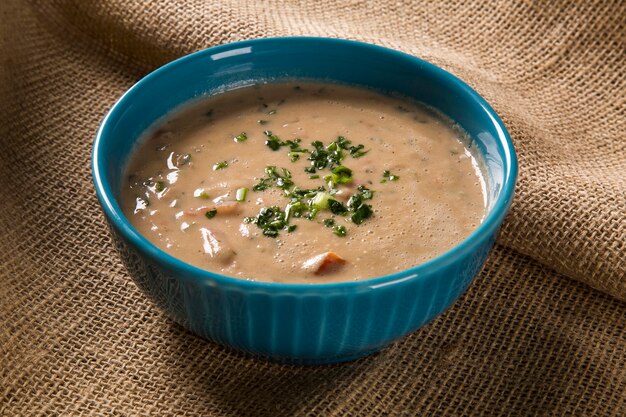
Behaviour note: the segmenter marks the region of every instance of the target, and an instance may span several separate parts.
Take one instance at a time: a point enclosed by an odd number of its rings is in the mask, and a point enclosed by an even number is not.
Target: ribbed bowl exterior
[[[149,74],[124,94],[105,117],[94,143],[92,166],[96,192],[122,258],[137,285],[175,321],[208,339],[243,352],[282,362],[305,364],[331,363],[355,359],[376,351],[427,323],[451,305],[467,288],[485,261],[513,196],[517,167],[514,151],[506,130],[496,114],[480,96],[465,84],[448,73],[420,59],[378,46],[344,40],[315,38],[276,38],[247,41],[212,48],[181,58]],[[460,125],[470,136],[482,155],[486,166],[488,214],[482,224],[465,241],[436,259],[402,272],[366,281],[318,285],[258,283],[228,278],[194,267],[172,257],[151,244],[132,227],[117,203],[126,162],[142,132],[174,108],[197,98],[260,81],[265,82],[292,78],[345,83],[409,97],[436,108]]]
[[[475,251],[432,273],[420,275],[419,280],[409,276],[404,280],[385,285],[360,288],[352,291],[326,289],[320,291],[314,284],[304,288],[276,290],[250,290],[237,285],[226,285],[181,278],[179,271],[168,271],[166,266],[151,262],[125,241],[117,232],[113,231],[118,251],[137,285],[163,310],[175,321],[199,335],[225,346],[275,361],[297,364],[320,364],[352,360],[376,351],[424,325],[446,309],[463,294],[483,264],[493,243],[493,238],[486,239]]]

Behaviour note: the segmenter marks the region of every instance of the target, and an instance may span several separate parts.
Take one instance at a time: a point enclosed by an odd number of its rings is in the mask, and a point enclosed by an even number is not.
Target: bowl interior
[[[110,217],[126,223],[117,201],[126,163],[140,135],[157,120],[175,108],[193,99],[260,82],[293,78],[301,78],[362,86],[389,94],[398,94],[434,107],[453,120],[468,133],[480,153],[485,164],[487,188],[488,213],[485,220],[474,234],[492,232],[499,226],[512,198],[516,169],[516,161],[510,139],[501,121],[487,103],[462,81],[433,65],[412,56],[377,46],[344,40],[317,38],[277,38],[254,40],[219,46],[189,55],[160,68],[140,81],[119,100],[103,121],[94,148],[94,176],[99,197]]]

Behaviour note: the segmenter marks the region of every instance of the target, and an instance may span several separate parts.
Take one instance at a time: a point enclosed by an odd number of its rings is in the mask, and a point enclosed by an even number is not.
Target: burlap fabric
[[[626,305],[625,235],[626,231],[626,6],[623,1],[485,2],[449,1],[423,5],[417,2],[313,1],[295,2],[193,1],[33,1],[1,0],[0,5],[0,387],[0,414],[7,416],[47,415],[384,416],[539,415],[626,416]],[[364,40],[409,52],[442,66],[467,81],[491,102],[509,129],[518,151],[521,166],[517,196],[492,256],[466,295],[447,314],[380,354],[349,364],[309,368],[291,367],[244,358],[190,334],[164,317],[134,286],[115,253],[93,191],[89,166],[92,141],[101,118],[119,95],[145,73],[179,55],[216,44],[247,38],[288,35],[318,35]]]

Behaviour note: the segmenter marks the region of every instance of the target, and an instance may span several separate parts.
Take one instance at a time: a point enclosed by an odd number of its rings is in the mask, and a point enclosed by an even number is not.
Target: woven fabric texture
[[[622,1],[444,1],[438,2],[300,1],[156,1],[2,0],[0,7],[0,239],[0,416],[60,415],[369,416],[406,415],[443,416],[504,415],[626,416],[626,70],[626,4]],[[90,173],[90,153],[95,132],[106,111],[132,83],[161,64],[197,49],[242,39],[289,35],[311,35],[356,39],[395,48],[431,61],[465,80],[491,103],[508,127],[519,155],[520,171],[516,197],[491,257],[466,295],[437,320],[379,354],[353,363],[319,367],[292,367],[245,358],[195,336],[168,320],[133,284],[115,252],[94,194]]]

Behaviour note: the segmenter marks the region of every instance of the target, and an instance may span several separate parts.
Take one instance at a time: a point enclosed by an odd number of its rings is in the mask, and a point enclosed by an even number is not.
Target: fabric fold
[[[3,0],[0,4],[0,246],[0,415],[252,415],[256,416],[319,415],[553,415],[626,416],[626,303],[626,102],[625,3],[621,1],[490,2],[486,1],[397,2],[337,1],[188,1],[162,0],[148,2],[55,0],[37,1]],[[449,311],[380,354],[351,364],[313,368],[289,367],[242,357],[193,335],[168,320],[132,282],[113,247],[91,183],[90,160],[93,140],[100,121],[115,100],[141,76],[178,56],[218,44],[249,38],[294,35],[330,36],[367,41],[401,50],[435,63],[466,81],[489,101],[504,120],[518,151],[520,171],[517,193],[492,255],[468,292]]]

